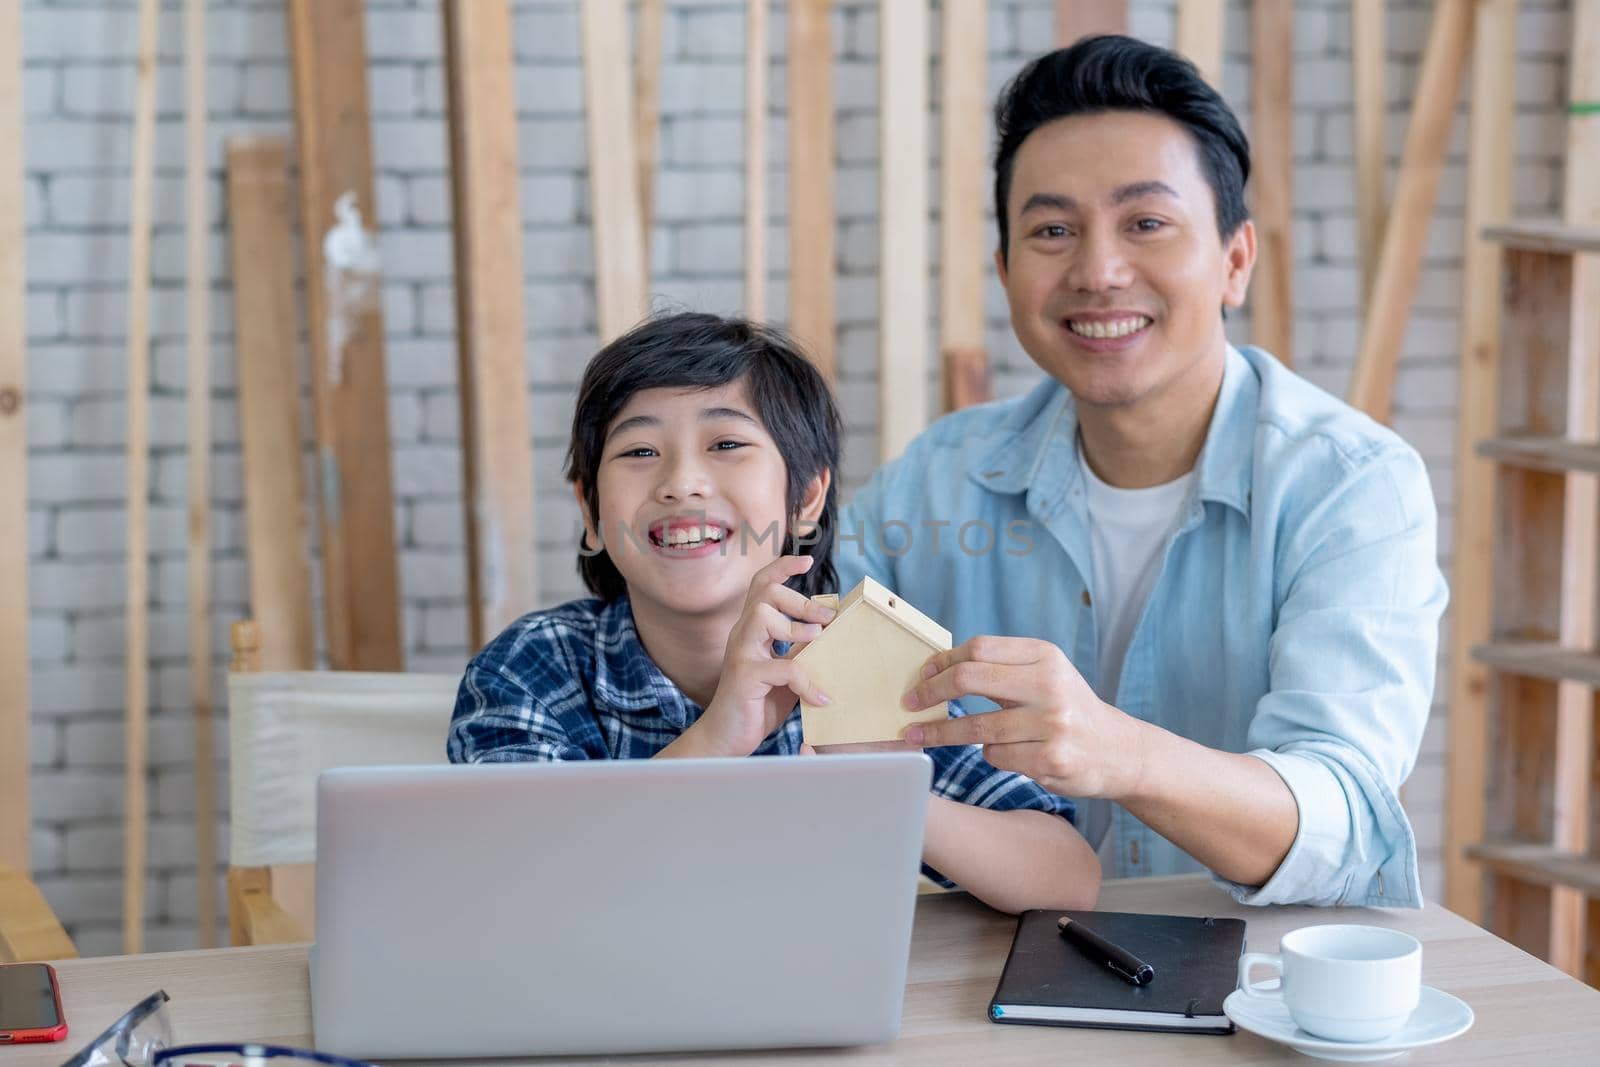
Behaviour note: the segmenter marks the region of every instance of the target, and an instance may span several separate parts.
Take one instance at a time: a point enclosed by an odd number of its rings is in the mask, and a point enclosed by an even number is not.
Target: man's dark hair
[[[831,560],[837,525],[837,476],[841,447],[841,420],[829,386],[795,341],[780,330],[744,319],[701,313],[678,313],[652,318],[604,347],[588,364],[579,387],[565,471],[567,481],[582,483],[585,507],[592,522],[599,522],[599,471],[608,427],[636,393],[654,388],[714,390],[743,380],[757,415],[774,442],[787,470],[787,511],[783,554],[808,554],[816,559],[810,570],[786,583],[808,596],[837,590],[837,575]],[[626,593],[625,581],[607,552],[580,551],[578,568],[588,590],[609,602]],[[811,482],[825,470],[831,475],[824,506],[814,529],[796,530],[800,505]],[[767,531],[738,531],[740,535],[764,536]]]
[[[1068,116],[1116,111],[1139,111],[1163,114],[1187,129],[1195,141],[1202,170],[1213,191],[1220,236],[1226,241],[1249,216],[1243,193],[1250,171],[1249,144],[1234,113],[1189,60],[1170,50],[1119,34],[1088,37],[1069,47],[1045,54],[1028,64],[1003,89],[996,105],[995,205],[1002,259],[1007,259],[1009,240],[1007,206],[1016,155],[1026,138],[1041,126]]]

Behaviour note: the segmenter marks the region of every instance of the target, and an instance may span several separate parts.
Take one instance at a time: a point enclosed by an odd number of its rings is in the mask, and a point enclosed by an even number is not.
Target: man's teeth
[[[1083,321],[1068,319],[1068,326],[1071,331],[1081,336],[1098,339],[1110,339],[1123,337],[1138,331],[1151,323],[1151,318],[1144,316],[1137,316],[1129,318],[1107,321]]]
[[[706,541],[721,542],[724,536],[723,530],[719,527],[704,527],[700,528],[681,528],[668,531],[662,539],[665,545],[675,547],[698,545]]]

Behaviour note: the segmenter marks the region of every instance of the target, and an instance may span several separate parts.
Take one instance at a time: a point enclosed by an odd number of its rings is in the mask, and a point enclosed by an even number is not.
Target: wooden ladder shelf
[[[1600,979],[1600,905],[1600,858],[1591,847],[1596,798],[1595,694],[1600,688],[1600,651],[1596,650],[1597,514],[1600,508],[1600,341],[1590,295],[1600,263],[1600,230],[1542,221],[1488,228],[1484,235],[1504,251],[1504,300],[1494,435],[1478,442],[1475,454],[1494,465],[1490,573],[1477,579],[1489,583],[1490,638],[1473,646],[1472,659],[1487,670],[1483,686],[1485,758],[1480,773],[1483,840],[1463,843],[1463,855],[1478,865],[1478,883],[1472,887],[1483,921],[1503,937],[1594,984]]]

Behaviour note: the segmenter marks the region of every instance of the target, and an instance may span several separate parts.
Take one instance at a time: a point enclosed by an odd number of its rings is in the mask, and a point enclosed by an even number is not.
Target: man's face
[[[1254,227],[1247,221],[1226,243],[1219,237],[1213,192],[1202,171],[1197,147],[1189,131],[1165,116],[1141,112],[1110,112],[1059,119],[1032,132],[1017,151],[1008,201],[1009,256],[996,259],[1009,302],[1014,332],[1031,358],[1073,393],[1081,405],[1127,408],[1200,384],[1220,367],[1226,343],[1219,309],[1242,304],[1255,254]]]

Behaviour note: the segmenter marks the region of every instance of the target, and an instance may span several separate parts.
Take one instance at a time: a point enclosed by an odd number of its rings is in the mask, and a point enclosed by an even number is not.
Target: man
[[[906,702],[912,709],[959,697],[993,700],[999,710],[905,731],[921,746],[980,743],[992,764],[1028,774],[1055,792],[1088,801],[1085,830],[1113,878],[1209,868],[1242,902],[1420,906],[1415,841],[1397,794],[1416,757],[1430,703],[1445,586],[1435,558],[1435,504],[1421,458],[1395,435],[1292,374],[1262,350],[1231,348],[1223,332],[1225,309],[1243,304],[1257,246],[1244,204],[1249,147],[1234,115],[1185,59],[1126,37],[1097,37],[1036,60],[1007,87],[997,106],[997,263],[1018,341],[1049,378],[1029,394],[941,419],[858,493],[841,520],[838,566],[843,589],[868,572],[952,628],[960,645],[933,658]]]

